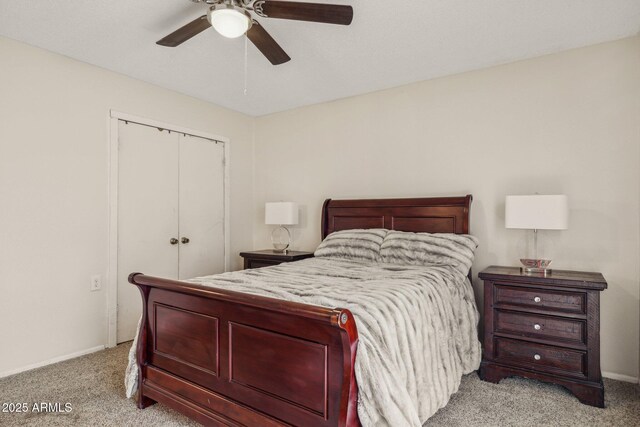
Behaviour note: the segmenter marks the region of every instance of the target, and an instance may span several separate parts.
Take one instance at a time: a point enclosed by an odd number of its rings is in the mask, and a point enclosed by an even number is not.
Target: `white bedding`
[[[405,266],[375,262],[319,258],[312,259],[265,268],[248,270],[198,278],[189,281],[200,284],[333,308],[347,308],[354,314],[359,334],[359,343],[356,357],[355,370],[359,392],[358,413],[362,426],[420,426],[440,408],[448,402],[450,396],[457,391],[462,375],[478,369],[481,357],[481,348],[477,335],[478,314],[472,288],[467,277],[455,268],[443,266]],[[134,362],[136,344],[134,340],[126,376],[127,396],[131,396],[137,389],[137,368]]]

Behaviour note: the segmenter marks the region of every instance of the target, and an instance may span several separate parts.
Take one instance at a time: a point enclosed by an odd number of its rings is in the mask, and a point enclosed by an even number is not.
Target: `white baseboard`
[[[640,378],[631,376],[620,374],[609,372],[604,372],[603,370],[602,375],[603,377],[620,381],[632,383],[637,384],[639,383],[639,379]]]
[[[75,358],[92,353],[105,349],[104,345],[98,346],[76,352],[69,354],[57,357],[33,364],[0,373],[0,378],[9,376],[41,367],[52,364]]]

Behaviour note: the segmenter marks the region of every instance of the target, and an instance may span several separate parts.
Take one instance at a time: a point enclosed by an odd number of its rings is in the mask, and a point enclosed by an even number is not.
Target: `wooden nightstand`
[[[515,375],[555,383],[566,387],[583,403],[604,408],[604,392],[600,367],[599,306],[600,292],[608,286],[602,274],[596,273],[554,270],[549,275],[521,273],[520,268],[491,266],[478,275],[484,282],[484,332],[483,357],[479,374],[482,380],[498,383],[503,378]]]
[[[249,269],[277,265],[286,262],[291,262],[313,257],[313,252],[295,251],[288,251],[287,253],[277,252],[273,250],[259,250],[257,251],[251,251],[241,252],[240,256],[244,258],[244,269]]]

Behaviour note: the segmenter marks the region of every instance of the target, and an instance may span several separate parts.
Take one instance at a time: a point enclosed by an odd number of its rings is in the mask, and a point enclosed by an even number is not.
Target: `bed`
[[[443,269],[371,265],[367,261],[337,260],[321,257],[275,267],[232,273],[184,282],[152,277],[137,273],[131,274],[129,280],[140,289],[143,301],[143,313],[135,346],[135,363],[137,398],[139,409],[159,401],[206,425],[283,426],[347,426],[397,424],[418,425],[447,401],[450,394],[456,391],[461,375],[476,369],[480,359],[480,347],[477,337],[477,313],[470,284],[463,273]],[[406,298],[424,287],[413,283],[435,275],[434,271],[447,275],[461,275],[466,284],[458,287],[461,302],[438,328],[465,329],[459,336],[446,337],[438,346],[424,355],[438,354],[445,364],[430,374],[441,383],[430,392],[435,397],[409,419],[400,421],[403,410],[394,393],[386,397],[390,407],[371,412],[362,402],[375,397],[377,369],[364,369],[365,361],[379,359],[386,364],[379,348],[360,346],[361,358],[357,359],[359,332],[356,323],[367,325],[368,311],[354,301],[352,309],[357,310],[358,322],[349,309],[327,306],[337,299],[321,296],[298,298],[301,293],[313,294],[309,289],[287,288],[285,282],[298,282],[301,288],[313,286],[312,277],[333,276],[332,282],[353,284],[352,275],[370,275],[371,295],[383,295],[387,276],[389,284],[398,276],[407,283],[400,298]],[[326,200],[323,206],[321,232],[323,240],[344,230],[363,229],[373,231],[381,229],[414,232],[468,234],[471,195],[463,197],[351,200]],[[416,401],[416,388],[425,388],[423,374],[416,380],[407,365],[419,365],[414,358],[397,357],[399,379],[387,374],[382,384],[393,382],[417,384],[408,391]],[[363,344],[372,329],[386,322],[402,324],[394,313],[386,313],[387,319],[364,329]],[[415,322],[411,318],[406,329],[417,339]],[[401,336],[394,327],[381,335]],[[445,360],[455,358],[447,353],[458,352],[462,362]],[[421,320],[421,311],[411,314],[418,325]],[[404,345],[410,348],[412,340],[403,339]],[[337,286],[331,295],[341,293]],[[290,300],[265,295],[285,296]],[[254,281],[256,273],[264,276]]]

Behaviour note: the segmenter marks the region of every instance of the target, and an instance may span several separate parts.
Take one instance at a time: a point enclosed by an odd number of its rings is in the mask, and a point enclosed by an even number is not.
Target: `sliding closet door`
[[[142,311],[141,298],[138,289],[127,281],[128,275],[133,272],[140,272],[150,275],[171,278],[178,278],[178,254],[181,244],[178,243],[179,187],[179,135],[151,127],[119,121],[118,135],[118,291],[117,343],[133,339],[138,321]]]
[[[179,277],[183,279],[223,272],[225,255],[224,248],[224,143],[187,135],[180,135],[180,160],[179,164],[180,196],[179,230],[180,234]]]

